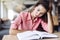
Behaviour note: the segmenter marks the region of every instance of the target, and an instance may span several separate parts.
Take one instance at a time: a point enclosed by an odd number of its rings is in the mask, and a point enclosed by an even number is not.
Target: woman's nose
[[[36,13],[36,17],[37,16],[40,14]]]

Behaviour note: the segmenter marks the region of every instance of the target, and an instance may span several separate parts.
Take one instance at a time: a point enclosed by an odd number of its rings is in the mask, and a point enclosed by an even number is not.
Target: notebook
[[[26,32],[18,33],[17,34],[17,38],[20,40],[36,40],[46,38],[57,38],[58,36],[54,34],[47,33],[47,32],[35,31],[24,31]]]

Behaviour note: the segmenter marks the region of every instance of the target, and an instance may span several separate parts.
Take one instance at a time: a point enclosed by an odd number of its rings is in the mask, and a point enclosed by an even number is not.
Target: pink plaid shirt
[[[42,27],[45,31],[49,31],[46,29],[48,29],[47,24],[48,23],[46,23],[40,18],[35,18],[33,21],[29,12],[21,12],[19,15],[14,21],[11,25],[12,30],[13,29],[15,29],[19,30],[17,29],[22,30],[36,30],[41,22]]]

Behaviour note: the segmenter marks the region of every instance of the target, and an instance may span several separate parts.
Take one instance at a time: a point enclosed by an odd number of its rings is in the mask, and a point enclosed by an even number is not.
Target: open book
[[[17,36],[19,40],[34,40],[35,39],[36,40],[46,38],[57,38],[58,36],[54,34],[51,34],[46,32],[34,31],[24,31],[26,32],[18,33],[17,32]]]

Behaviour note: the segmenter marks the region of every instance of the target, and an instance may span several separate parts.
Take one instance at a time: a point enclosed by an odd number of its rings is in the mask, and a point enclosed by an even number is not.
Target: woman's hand
[[[9,34],[12,35],[16,35],[17,33],[24,32],[24,30],[12,29],[10,27]]]

